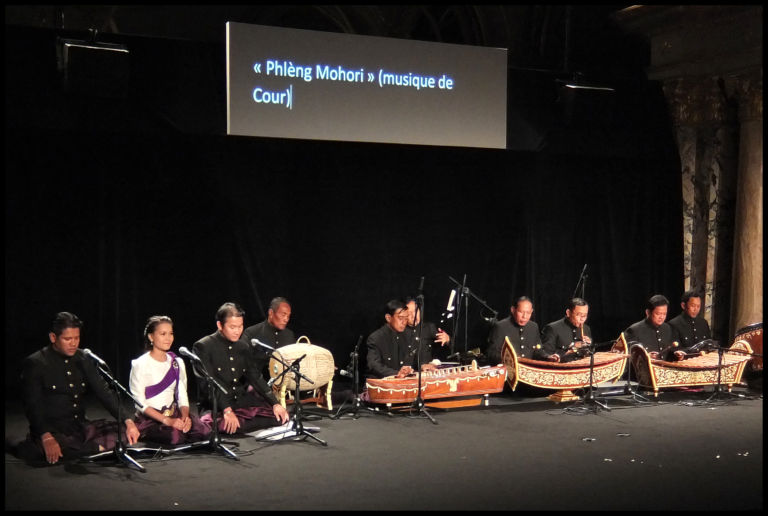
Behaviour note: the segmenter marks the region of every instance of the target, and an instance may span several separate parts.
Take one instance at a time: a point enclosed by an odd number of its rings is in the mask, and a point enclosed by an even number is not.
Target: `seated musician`
[[[244,311],[236,303],[224,303],[218,310],[216,316],[217,331],[195,342],[193,346],[194,353],[200,358],[207,372],[227,390],[227,395],[217,388],[212,391],[216,398],[220,430],[230,434],[237,432],[246,433],[259,428],[264,428],[287,422],[289,418],[287,411],[277,400],[261,373],[257,369],[250,350],[250,344],[242,340]],[[210,413],[201,415],[201,420],[207,424],[212,418],[210,411],[213,402],[208,397],[209,389],[205,378],[198,378],[199,395],[202,403]]]
[[[649,299],[645,310],[646,318],[631,325],[624,333],[627,342],[635,341],[640,342],[648,352],[651,358],[665,360],[681,360],[686,355],[682,350],[675,350],[678,343],[673,340],[672,329],[669,324],[664,322],[667,314],[669,302],[664,295],[654,295]]]
[[[381,378],[394,375],[401,378],[413,373],[416,365],[416,342],[410,339],[405,332],[409,317],[407,307],[404,301],[396,299],[388,302],[385,309],[385,323],[378,329],[371,333],[366,342],[367,350],[367,371],[366,376],[370,378]],[[436,370],[436,366],[430,363],[431,357],[431,351],[430,346],[422,346],[420,357],[422,371]]]
[[[293,331],[287,325],[291,316],[291,306],[287,299],[280,297],[275,297],[270,303],[266,319],[260,323],[247,327],[244,332],[243,338],[248,342],[255,338],[261,342],[275,348],[295,343],[296,339]],[[252,350],[258,371],[265,373],[270,358],[261,347],[252,346]]]
[[[549,360],[557,362],[569,362],[583,357],[582,351],[587,349],[592,342],[591,328],[585,324],[588,314],[589,307],[586,300],[577,297],[570,300],[564,318],[547,324],[542,332],[542,346]]]
[[[533,313],[533,306],[530,298],[523,296],[516,299],[510,309],[510,316],[494,323],[489,334],[486,353],[491,364],[500,364],[502,360],[501,354],[506,337],[508,338],[518,357],[539,360],[545,360],[558,361],[560,357],[555,354],[549,354],[544,351],[541,340],[538,324],[530,319]]]
[[[712,338],[710,328],[708,322],[703,317],[699,317],[702,301],[702,297],[700,293],[695,290],[690,290],[685,292],[681,298],[682,313],[671,319],[668,323],[672,330],[672,340],[678,342],[681,348],[689,348],[693,345]]]
[[[85,356],[79,348],[82,322],[74,313],[60,311],[55,317],[48,335],[50,344],[24,359],[22,375],[22,393],[25,412],[29,423],[29,434],[26,440],[19,444],[17,452],[20,458],[35,463],[44,458],[48,464],[56,464],[61,458],[70,459],[114,448],[117,440],[119,423],[126,425],[121,437],[128,444],[135,444],[139,438],[139,431],[131,418],[125,418],[123,423],[104,419],[90,420],[86,418],[84,396],[92,392],[113,417],[117,418],[119,411],[118,401],[93,361]]]
[[[143,333],[144,344],[148,351],[132,361],[130,373],[130,391],[139,403],[137,407],[139,411],[136,423],[141,438],[155,442],[174,445],[189,441],[198,441],[206,438],[210,431],[210,427],[201,422],[197,416],[190,413],[187,391],[187,376],[184,361],[169,350],[174,342],[173,322],[169,316],[156,315],[149,318]]]
[[[420,324],[421,318],[421,311],[420,306],[417,310],[417,300],[412,297],[406,297],[405,301],[408,313],[408,323],[404,331],[407,337],[416,345],[421,337],[422,345],[431,349],[432,343],[438,342],[443,349],[450,341],[450,337],[442,328],[437,328],[435,324],[426,320]]]

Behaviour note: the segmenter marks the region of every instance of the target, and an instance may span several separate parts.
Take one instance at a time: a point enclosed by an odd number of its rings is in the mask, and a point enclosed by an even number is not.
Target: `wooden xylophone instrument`
[[[485,367],[479,368],[474,360],[471,364],[439,369],[435,371],[422,372],[421,383],[421,399],[428,400],[454,397],[477,396],[502,391],[506,377],[506,368],[502,366]],[[403,378],[398,378],[391,376],[380,379],[366,379],[368,397],[372,403],[410,403],[415,401],[418,388],[418,378],[416,373]]]
[[[557,390],[547,398],[555,402],[571,401],[579,399],[572,391],[572,389],[588,387],[591,381],[593,386],[608,381],[615,382],[623,373],[626,362],[626,343],[622,334],[613,345],[611,352],[595,352],[593,367],[590,367],[591,357],[586,357],[568,362],[551,362],[518,357],[510,341],[506,338],[502,350],[502,361],[508,372],[508,377],[507,381],[511,389],[515,390],[519,382],[539,388]]]
[[[640,344],[633,345],[631,349],[631,359],[636,375],[637,381],[640,385],[652,388],[656,396],[659,390],[666,387],[683,387],[721,384],[731,389],[732,385],[740,382],[746,363],[751,359],[752,349],[746,341],[739,340],[721,354],[714,352],[678,361],[670,362],[652,358]]]
[[[720,358],[717,351],[712,352],[677,361],[666,361],[658,359],[651,359],[652,364],[656,366],[664,366],[670,368],[676,368],[686,370],[704,370],[715,369],[719,366],[724,368],[747,361],[751,358],[748,352],[742,353],[726,350]]]
[[[749,361],[748,366],[749,369],[754,372],[762,371],[763,367],[762,322],[755,323],[742,328],[737,331],[734,340],[737,341],[742,340],[747,342],[751,348],[754,354],[753,358]]]

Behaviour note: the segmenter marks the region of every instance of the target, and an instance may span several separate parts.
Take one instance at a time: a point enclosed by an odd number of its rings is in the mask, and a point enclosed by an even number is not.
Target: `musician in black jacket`
[[[201,360],[207,372],[228,391],[226,395],[217,388],[213,389],[220,415],[220,430],[230,434],[237,432],[246,433],[258,428],[264,428],[287,422],[289,417],[285,408],[279,404],[261,373],[257,368],[250,349],[250,344],[242,340],[244,312],[236,303],[224,303],[218,310],[216,316],[217,332],[198,340],[193,347],[195,353]],[[198,375],[198,394],[205,408],[210,411],[212,402],[208,397],[207,381]],[[203,421],[208,422],[208,418],[200,417]],[[253,387],[252,391],[248,390],[249,385]]]
[[[649,299],[645,310],[646,318],[633,324],[624,332],[626,340],[640,342],[648,352],[652,358],[666,360],[681,360],[686,353],[675,349],[678,343],[673,340],[672,329],[665,321],[668,310],[669,301],[664,295],[654,295]]]
[[[405,332],[409,317],[407,307],[404,301],[398,299],[388,301],[385,310],[385,324],[371,334],[367,340],[367,371],[366,376],[370,378],[381,378],[394,375],[401,378],[413,373],[416,362],[416,341],[410,339]],[[431,357],[431,351],[429,346],[422,346],[420,357],[421,357],[422,371],[429,370],[435,370],[436,366],[430,363]]]
[[[250,343],[252,339],[256,339],[272,347],[276,348],[295,343],[296,339],[293,331],[287,325],[291,316],[291,305],[285,297],[277,297],[271,300],[266,319],[245,329],[243,337],[245,341]],[[269,356],[262,348],[257,346],[252,348],[258,371],[266,372]]]
[[[435,324],[429,321],[425,321],[421,322],[421,308],[417,306],[417,299],[413,297],[405,297],[405,301],[408,313],[408,322],[405,331],[406,336],[413,342],[414,349],[421,340],[422,347],[426,347],[432,350],[432,355],[436,354],[432,349],[433,343],[439,343],[442,350],[450,341],[450,336],[442,328],[438,328]]]
[[[681,305],[683,312],[669,321],[672,331],[672,337],[674,341],[677,341],[682,348],[687,348],[707,339],[711,339],[711,332],[708,322],[703,317],[699,317],[700,310],[702,305],[702,297],[700,293],[694,290],[690,290],[685,292],[681,298]]]
[[[93,360],[85,356],[79,348],[82,322],[76,315],[69,312],[59,312],[53,321],[49,335],[50,345],[25,358],[22,375],[22,393],[25,411],[30,424],[30,432],[26,441],[20,443],[18,451],[21,458],[33,460],[44,457],[52,465],[62,458],[73,458],[113,448],[116,444],[117,430],[116,423],[101,419],[92,421],[86,420],[84,396],[89,392],[93,392],[105,408],[117,419],[118,413],[117,399],[98,370]],[[126,427],[123,437],[130,444],[134,444],[139,439],[139,431],[131,418],[124,418]],[[125,404],[122,415],[133,413],[131,402]]]
[[[487,355],[491,364],[500,364],[502,350],[506,339],[508,337],[518,357],[539,360],[545,360],[558,361],[560,357],[553,353],[551,358],[544,350],[541,341],[541,337],[537,323],[531,320],[533,309],[532,300],[526,296],[518,297],[510,308],[510,316],[495,323],[491,329],[488,339]]]
[[[542,344],[545,352],[551,361],[567,362],[581,358],[580,349],[592,343],[592,336],[590,327],[585,324],[588,314],[589,304],[583,299],[577,297],[570,299],[565,318],[546,324],[542,333]],[[552,355],[558,356],[556,360]]]

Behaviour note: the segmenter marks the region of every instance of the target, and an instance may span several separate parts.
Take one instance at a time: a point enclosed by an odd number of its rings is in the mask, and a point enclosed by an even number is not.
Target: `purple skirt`
[[[143,414],[139,414],[135,420],[136,425],[140,433],[140,439],[163,444],[177,445],[189,442],[194,442],[206,439],[210,435],[211,427],[196,416],[189,414],[192,424],[190,430],[185,433],[171,426],[165,425]],[[179,407],[174,407],[173,414],[169,417],[178,418],[182,416]],[[158,411],[162,412],[168,408],[164,407]]]
[[[237,408],[233,410],[240,423],[239,433],[246,433],[257,428],[263,428],[280,425],[277,420],[271,407],[257,406],[249,406],[251,407]],[[211,411],[208,411],[199,419],[211,428],[213,423]],[[224,420],[220,411],[218,422],[218,428],[220,432],[224,432]]]
[[[64,428],[51,431],[51,435],[55,438],[59,445],[65,459],[80,457],[114,449],[117,439],[117,422],[104,419],[99,419],[82,423],[73,422]],[[38,449],[41,458],[45,459],[45,452],[39,437],[34,439],[29,434],[23,445],[31,450]],[[124,428],[121,428],[122,443],[127,444]]]

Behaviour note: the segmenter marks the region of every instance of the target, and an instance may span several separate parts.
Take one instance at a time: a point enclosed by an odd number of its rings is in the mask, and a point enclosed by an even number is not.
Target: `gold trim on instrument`
[[[508,338],[506,338],[502,351],[502,360],[508,371],[507,380],[508,384],[514,391],[519,381],[540,388],[555,389],[559,391],[547,397],[554,402],[568,401],[578,399],[570,389],[588,387],[590,383],[590,357],[566,363],[549,362],[518,357]],[[594,366],[592,370],[592,386],[608,381],[616,382],[624,372],[627,357],[625,340],[620,336],[614,344],[610,352],[594,352]]]
[[[668,387],[682,387],[716,385],[727,385],[729,392],[733,385],[740,382],[742,375],[747,363],[751,358],[752,348],[746,341],[738,340],[727,350],[723,352],[721,361],[718,353],[697,356],[676,362],[669,362],[657,359],[652,359],[642,345],[637,344],[632,346],[631,353],[631,359],[636,371],[638,385],[652,388],[656,397],[660,389]]]

